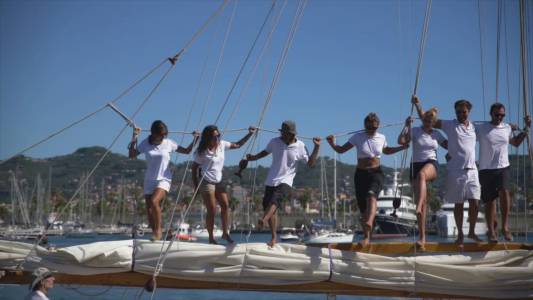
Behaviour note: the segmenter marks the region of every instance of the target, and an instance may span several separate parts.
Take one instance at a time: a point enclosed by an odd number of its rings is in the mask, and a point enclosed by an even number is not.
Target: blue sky
[[[219,5],[221,1],[0,1],[0,159],[4,159],[107,103],[163,59],[176,53]],[[328,134],[360,129],[365,115],[372,111],[379,113],[383,125],[401,122],[408,116],[426,2],[405,0],[377,1],[312,1],[308,3],[265,119],[265,128],[277,130],[284,119],[294,119],[302,136],[324,136]],[[163,119],[172,130],[184,130],[188,113],[194,103],[189,128],[200,128],[214,120],[271,4],[269,1],[242,1],[232,2],[188,50],[134,121],[146,129],[154,119]],[[435,0],[433,7],[418,93],[425,107],[437,106],[443,119],[453,118],[453,102],[460,98],[470,99],[474,106],[472,120],[484,120],[477,1]],[[298,2],[290,0],[285,8],[272,43],[239,107],[238,114],[229,121],[229,129],[242,128],[256,123]],[[26,154],[33,157],[47,157],[71,153],[79,147],[96,145],[107,146],[125,123],[115,113],[108,109]],[[505,68],[509,68],[509,90],[511,107],[507,119],[516,123],[519,100],[519,52],[518,1],[504,1],[508,37],[502,30],[500,100],[508,105]],[[481,1],[481,22],[485,84],[485,109],[495,100],[496,35],[497,1]],[[163,73],[166,65],[116,105],[127,114],[132,114]],[[221,126],[226,122],[265,39],[263,35],[223,115]],[[225,32],[234,9],[235,13],[216,80],[212,81]],[[125,153],[131,131],[127,130],[112,151]],[[394,145],[400,127],[381,130]],[[227,162],[234,165],[243,154],[242,149],[227,154]],[[213,91],[205,114],[201,121],[201,109],[213,81]],[[352,151],[341,156],[342,161],[354,163],[356,154]],[[260,149],[274,134],[263,132],[259,142]],[[245,133],[228,133],[224,138],[235,141]],[[320,153],[331,156],[332,151],[325,141]],[[391,166],[398,155],[384,158],[384,164]],[[278,1],[274,15],[279,13],[284,1]],[[348,137],[340,137],[337,142],[344,143]],[[509,54],[509,62],[505,56],[505,46]],[[200,79],[205,62],[204,78]],[[171,138],[181,141],[180,135]],[[188,135],[183,143],[191,141]]]

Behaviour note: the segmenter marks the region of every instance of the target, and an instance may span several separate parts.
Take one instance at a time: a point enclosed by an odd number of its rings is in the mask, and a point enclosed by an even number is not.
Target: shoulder
[[[225,148],[229,148],[232,144],[231,142],[225,140],[221,140],[220,143],[221,146]]]

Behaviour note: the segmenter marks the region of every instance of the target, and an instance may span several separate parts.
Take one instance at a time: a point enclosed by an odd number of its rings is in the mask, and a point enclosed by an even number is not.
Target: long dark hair
[[[203,129],[198,147],[197,146],[196,152],[199,154],[203,154],[207,148],[208,147],[208,143],[212,136],[214,131],[219,131],[217,126],[215,125],[208,125]]]
[[[151,135],[164,135],[168,134],[168,129],[166,125],[163,121],[159,120],[157,120],[153,122],[151,126],[151,134],[149,137],[149,143],[152,144],[153,142],[153,136]]]

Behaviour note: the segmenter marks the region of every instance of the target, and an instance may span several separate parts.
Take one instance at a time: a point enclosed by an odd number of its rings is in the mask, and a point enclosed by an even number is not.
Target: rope
[[[109,146],[107,147],[105,152],[87,176],[84,176],[75,192],[59,212],[44,230],[39,239],[37,239],[32,248],[28,253],[24,259],[16,268],[20,268],[26,263],[28,258],[35,249],[46,235],[46,233],[54,222],[61,217],[66,210],[66,208],[70,206],[74,199],[76,197],[92,175],[111,151],[111,147],[112,148],[129,125],[127,123],[120,131]],[[167,76],[174,65],[171,65],[154,87],[145,98],[138,108],[130,118],[132,121],[155,92],[160,85]]]
[[[527,32],[526,5],[525,0],[520,0],[519,4],[520,12],[520,34],[521,56],[522,86],[523,106],[524,116],[527,116],[529,112],[528,103],[529,98],[528,77],[528,70],[527,72],[528,65]],[[525,161],[524,164],[524,179],[525,207],[524,211],[525,217],[525,235],[526,241],[528,236],[528,218],[527,212],[528,208],[527,197],[527,188],[525,172]],[[527,139],[527,147],[529,158],[531,175],[533,178],[533,150],[531,144],[531,140],[528,132]]]
[[[218,60],[213,76],[207,97],[202,110],[202,117],[204,114],[208,104],[211,100],[214,87],[218,74],[224,55],[225,49],[229,35],[231,31],[234,18],[238,2],[238,0],[235,0],[235,2],[226,30],[221,48]],[[199,122],[201,122],[201,118]]]
[[[217,124],[235,88],[252,53],[265,27],[277,2],[273,1],[271,6],[254,40],[245,58],[233,83],[231,87],[215,120],[215,124]]]
[[[226,6],[229,2],[229,0],[224,0],[224,1],[218,8],[204,23],[197,31],[193,36],[181,50],[171,58],[169,58],[172,64],[176,64],[175,63],[178,59],[196,40],[205,30],[212,21],[224,10]]]
[[[480,60],[481,72],[482,94],[483,108],[483,112],[484,120],[486,120],[486,107],[485,98],[486,100],[485,93],[485,86],[484,71],[483,52],[484,54],[483,47],[483,37],[481,23],[481,11],[480,0],[477,1],[478,13],[478,22],[479,32],[480,54]]]
[[[152,279],[155,284],[155,279],[158,275],[162,268],[166,260],[166,258],[171,247],[176,238],[174,234],[172,238],[163,255],[163,251],[161,251],[159,259],[153,274]],[[183,215],[182,219],[184,219],[188,214],[190,207],[192,207],[200,186],[204,178],[203,176],[202,176],[198,185],[193,194],[191,203],[189,205]],[[151,299],[154,297],[157,286],[154,286],[154,290],[153,290],[151,295]],[[269,15],[270,17],[270,10],[267,16],[267,19]],[[163,248],[165,243],[166,242],[163,242],[162,247]],[[171,222],[173,218],[173,214],[171,220]]]
[[[424,23],[421,36],[421,41],[419,49],[419,53],[416,73],[414,89],[413,94],[417,94],[418,87],[421,70],[426,43],[429,26],[429,22],[431,13],[432,0],[427,1],[427,2],[424,20]]]
[[[498,0],[498,9],[497,30],[497,34],[496,55],[496,79],[495,83],[496,87],[495,96],[496,96],[494,101],[499,102],[499,79],[500,57],[500,34],[501,30],[502,14],[502,1]]]
[[[71,287],[73,286],[66,284],[68,285],[64,285],[65,288],[69,290],[71,290],[79,294],[80,295],[88,297],[95,297],[103,295],[109,292],[114,286],[110,286],[106,288],[105,287],[102,291],[95,293],[90,293],[82,292],[80,289],[80,287]]]
[[[274,21],[271,29],[266,39],[266,41],[261,50],[252,69],[251,73],[244,87],[239,95],[235,105],[224,127],[227,128],[229,124],[229,120],[231,120],[237,111],[241,101],[251,82],[255,75],[257,68],[262,60],[263,57],[269,48],[270,49],[273,34],[277,28],[280,18],[282,15],[288,1],[286,0],[280,10]],[[273,6],[277,2],[273,1]]]

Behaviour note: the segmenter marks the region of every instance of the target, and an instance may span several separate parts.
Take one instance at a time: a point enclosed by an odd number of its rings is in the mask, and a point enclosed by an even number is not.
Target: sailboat
[[[39,266],[45,266],[54,271],[57,283],[133,286],[143,286],[155,293],[155,287],[218,289],[326,293],[337,294],[463,298],[524,298],[533,297],[531,286],[533,275],[533,249],[531,245],[514,243],[485,244],[467,244],[458,253],[459,247],[449,243],[428,243],[424,255],[418,254],[414,243],[392,243],[372,244],[364,248],[350,243],[342,245],[328,244],[324,248],[301,245],[281,244],[269,247],[264,243],[246,243],[227,246],[190,243],[179,243],[173,239],[170,243],[160,241],[133,240],[102,242],[55,249],[48,249],[31,244],[6,241],[0,241],[0,284],[27,284],[30,279],[30,272]],[[292,33],[296,28],[306,2],[299,6]],[[173,67],[183,52],[187,49],[189,45],[168,60]],[[124,117],[130,126],[134,125],[130,118]],[[275,86],[274,80],[269,95]],[[183,228],[180,220],[179,231]]]

